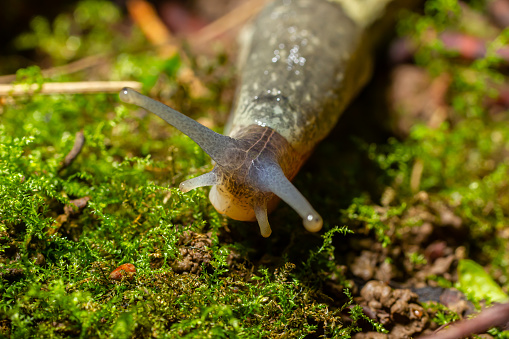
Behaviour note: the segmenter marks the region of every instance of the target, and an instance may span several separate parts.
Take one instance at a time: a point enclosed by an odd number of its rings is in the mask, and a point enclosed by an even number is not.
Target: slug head
[[[279,198],[291,206],[303,219],[303,224],[308,231],[316,232],[321,229],[323,222],[319,215],[289,180],[293,178],[304,159],[296,154],[285,139],[272,129],[255,125],[249,126],[239,131],[232,137],[224,136],[209,129],[190,118],[165,105],[126,87],[120,93],[120,100],[140,106],[154,113],[194,140],[216,163],[215,168],[210,172],[195,178],[182,182],[179,188],[184,192],[203,186],[212,186],[209,197],[212,203],[217,210],[235,220],[250,221],[258,220],[262,236],[267,237],[272,234],[267,215],[276,205]]]

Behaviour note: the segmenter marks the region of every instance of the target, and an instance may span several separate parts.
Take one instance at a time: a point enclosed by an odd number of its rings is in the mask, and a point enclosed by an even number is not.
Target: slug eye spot
[[[303,224],[306,229],[311,232],[315,232],[319,231],[322,227],[323,223],[323,221],[320,215],[311,213],[306,216],[303,220]]]
[[[133,92],[134,92],[132,89],[125,87],[120,91],[119,96],[121,100],[122,101],[126,103],[134,103]]]

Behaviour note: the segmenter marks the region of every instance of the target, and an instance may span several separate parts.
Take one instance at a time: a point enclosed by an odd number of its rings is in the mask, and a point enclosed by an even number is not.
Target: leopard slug
[[[243,66],[235,103],[224,135],[218,134],[186,116],[163,104],[125,87],[120,93],[120,99],[151,111],[195,141],[216,163],[213,171],[180,183],[180,190],[184,192],[203,186],[212,186],[209,196],[211,202],[217,210],[233,219],[245,221],[258,221],[262,237],[270,237],[271,229],[267,216],[281,198],[302,217],[304,227],[311,232],[318,232],[322,227],[323,221],[321,217],[291,181],[314,148],[331,130],[347,105],[370,77],[374,42],[378,40],[384,25],[377,25],[397,0],[276,0],[267,5],[244,35],[244,42],[239,58]]]

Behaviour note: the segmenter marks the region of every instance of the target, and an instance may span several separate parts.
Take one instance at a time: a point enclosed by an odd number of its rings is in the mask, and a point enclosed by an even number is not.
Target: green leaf
[[[471,295],[477,300],[485,299],[490,301],[503,302],[507,301],[509,297],[491,277],[484,271],[483,267],[472,260],[466,259],[460,261],[458,265],[458,281],[461,289]]]

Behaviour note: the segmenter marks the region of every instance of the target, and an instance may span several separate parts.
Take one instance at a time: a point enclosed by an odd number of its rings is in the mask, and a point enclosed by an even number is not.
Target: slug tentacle
[[[316,212],[308,201],[286,177],[280,167],[276,164],[272,164],[272,166],[265,168],[265,172],[261,173],[259,180],[265,185],[269,191],[273,193],[285,202],[297,212],[302,218],[304,227],[311,232],[318,232],[322,227],[323,221],[320,215]]]
[[[219,183],[218,178],[217,178],[215,169],[212,171],[194,178],[185,181],[181,183],[180,182],[179,188],[181,191],[185,193],[198,187],[211,186],[215,185]]]
[[[152,112],[188,136],[194,141],[215,161],[219,164],[229,162],[225,156],[224,149],[235,147],[235,140],[229,137],[217,133],[211,130],[192,119],[164,104],[139,93],[130,88],[123,88],[119,95],[120,99],[124,102],[134,104]]]
[[[272,231],[269,222],[268,223],[267,208],[266,203],[262,205],[255,205],[254,208],[255,215],[260,228],[261,235],[264,237],[268,237],[271,235]]]
[[[120,92],[121,101],[132,103],[151,111],[190,137],[216,161],[216,166],[211,172],[182,182],[179,187],[182,192],[187,192],[195,188],[205,186],[213,186],[209,195],[211,202],[218,211],[236,220],[251,221],[258,220],[262,236],[267,237],[272,233],[267,215],[276,205],[280,198],[291,206],[303,219],[303,223],[307,230],[315,232],[322,228],[322,219],[290,181],[295,175],[305,159],[305,156],[299,155],[282,136],[269,127],[251,125],[238,130],[230,137],[218,134],[186,116],[161,103],[147,97],[131,89],[125,88]]]

